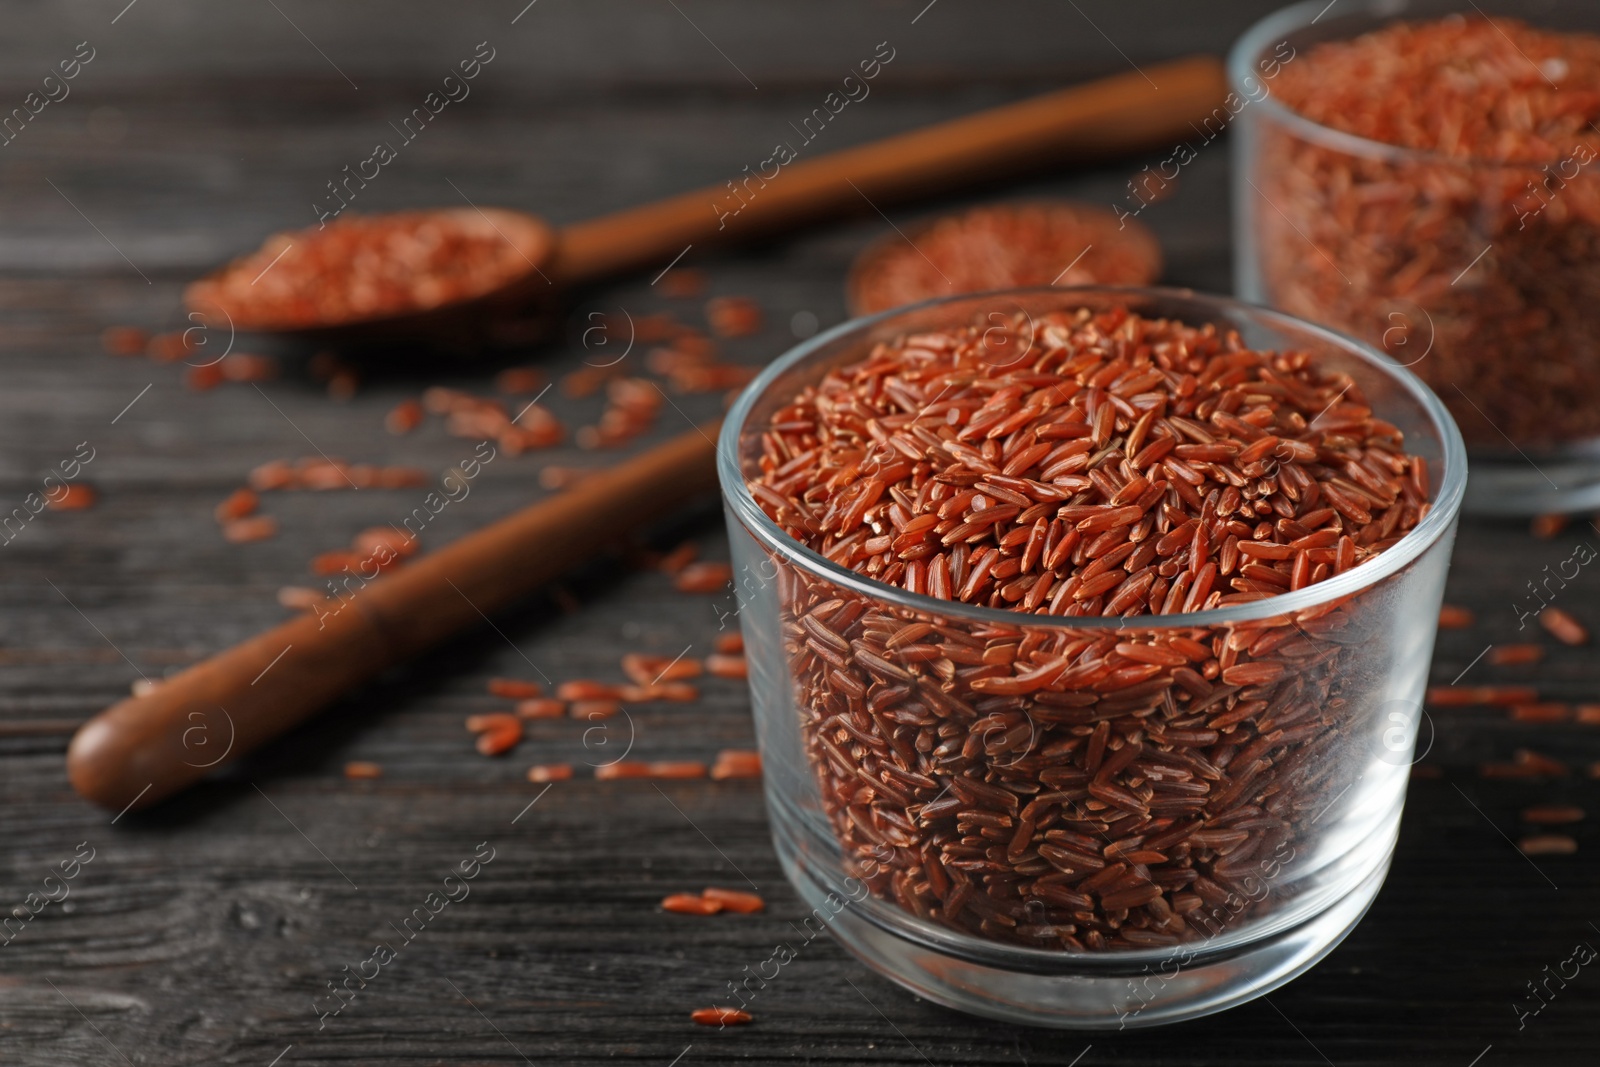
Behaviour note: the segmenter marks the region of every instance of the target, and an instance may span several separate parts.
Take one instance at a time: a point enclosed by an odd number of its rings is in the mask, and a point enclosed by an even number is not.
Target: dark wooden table
[[[559,223],[735,176],[884,40],[896,58],[817,146],[834,149],[1076,80],[1196,50],[1221,51],[1271,0],[1209,4],[826,2],[743,5],[727,0],[426,4],[110,2],[6,6],[0,105],[14,107],[86,39],[95,58],[0,154],[0,493],[7,513],[85,441],[95,450],[84,477],[101,492],[93,511],[44,513],[1,546],[0,799],[6,816],[0,900],[20,907],[59,863],[92,854],[68,888],[0,948],[0,1062],[33,1064],[638,1063],[1427,1064],[1594,1063],[1600,976],[1585,970],[1520,1027],[1515,1007],[1580,942],[1600,943],[1600,838],[1579,822],[1576,855],[1522,857],[1520,809],[1539,801],[1595,805],[1600,733],[1591,725],[1518,725],[1491,711],[1435,711],[1389,885],[1353,936],[1306,978],[1226,1015],[1154,1031],[1080,1034],[1001,1026],[929,1005],[869,973],[828,940],[813,942],[753,1003],[755,1025],[717,1033],[687,1020],[786,936],[803,910],[776,867],[756,782],[525,782],[530,762],[596,763],[630,741],[636,758],[699,758],[754,743],[742,685],[712,680],[697,704],[642,709],[585,742],[579,723],[540,723],[514,755],[492,761],[474,753],[462,717],[504,706],[484,691],[491,675],[614,678],[624,650],[704,651],[718,628],[714,600],[676,594],[662,575],[605,562],[341,703],[332,713],[154,811],[115,818],[76,799],[62,772],[67,729],[128,691],[278,622],[277,588],[310,583],[307,560],[415,507],[419,489],[271,495],[281,536],[244,547],[223,543],[210,511],[260,461],[317,453],[443,471],[472,452],[434,422],[407,438],[383,432],[383,413],[427,382],[487,391],[494,367],[533,358],[555,375],[579,366],[587,310],[669,311],[698,324],[699,303],[663,299],[644,276],[584,295],[561,344],[484,363],[374,369],[349,402],[334,401],[299,365],[266,386],[187,390],[179,367],[101,354],[96,337],[105,325],[177,326],[180,285],[273,230],[310,224],[314,199],[483,40],[496,51],[466,100],[453,104],[359,196],[360,210],[472,202],[537,210]],[[1534,540],[1522,524],[1469,521],[1460,533],[1448,598],[1478,611],[1476,628],[1440,633],[1433,679],[1533,681],[1547,700],[1600,701],[1595,651],[1555,646],[1539,668],[1494,668],[1479,656],[1487,644],[1521,640],[1515,608],[1527,585],[1596,533],[1580,524],[1553,540]],[[700,258],[714,292],[752,295],[768,312],[764,333],[729,345],[733,358],[760,363],[787,347],[794,325],[842,320],[841,275],[853,252],[887,227],[871,214],[778,245]],[[1168,249],[1170,283],[1230,289],[1226,147],[1215,145],[1184,171],[1176,195],[1143,214]],[[341,1014],[320,1026],[313,1002],[483,842],[494,851],[466,899],[445,909]],[[498,461],[426,534],[441,544],[538,496],[540,467],[606,459],[570,448]],[[765,915],[704,921],[660,913],[664,893],[749,879],[771,902]],[[1014,187],[1112,203],[1142,159]],[[1572,772],[1556,779],[1487,780],[1476,769],[1522,747],[1557,756]],[[651,535],[663,547],[690,536],[710,558],[727,551],[714,505]],[[1567,607],[1599,625],[1595,575],[1586,571],[1561,594]],[[704,395],[665,412],[658,439],[717,409]],[[594,420],[599,400],[555,401],[570,426]],[[347,760],[380,762],[380,781],[346,781]]]

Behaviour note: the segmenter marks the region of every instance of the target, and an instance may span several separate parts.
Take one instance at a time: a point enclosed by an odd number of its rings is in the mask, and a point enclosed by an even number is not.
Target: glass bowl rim
[[[1472,156],[1462,157],[1380,141],[1331,127],[1307,117],[1268,94],[1245,105],[1268,111],[1274,119],[1295,129],[1307,140],[1353,155],[1392,161],[1454,166],[1466,170],[1535,172],[1546,166],[1565,162],[1559,158],[1540,161],[1504,161]],[[1273,12],[1252,24],[1232,45],[1225,60],[1229,88],[1243,94],[1243,79],[1247,76],[1259,78],[1255,64],[1275,38],[1284,39],[1294,31],[1311,26],[1330,5],[1323,0],[1304,0]],[[1370,16],[1375,20],[1370,30],[1404,18],[1414,0],[1359,0],[1359,6],[1342,10],[1341,17]]]
[[[920,613],[1003,627],[1033,626],[1068,630],[1191,629],[1275,619],[1289,613],[1316,608],[1371,587],[1408,566],[1449,533],[1457,518],[1467,482],[1467,457],[1460,431],[1439,398],[1413,373],[1376,349],[1342,333],[1259,305],[1184,288],[1103,286],[1043,286],[960,294],[925,301],[846,321],[798,344],[772,363],[740,393],[722,423],[715,449],[721,496],[745,528],[785,559],[853,592]],[[740,436],[752,410],[777,379],[837,340],[866,332],[892,318],[940,306],[982,299],[1048,295],[1060,299],[1062,310],[1070,310],[1073,296],[1186,303],[1308,333],[1358,358],[1405,389],[1428,416],[1440,446],[1445,469],[1428,515],[1389,549],[1361,565],[1301,590],[1235,605],[1187,613],[1129,616],[1056,616],[982,606],[915,593],[882,582],[834,562],[791,537],[766,515],[746,486],[738,458]],[[1215,314],[1201,322],[1214,322],[1223,316]]]

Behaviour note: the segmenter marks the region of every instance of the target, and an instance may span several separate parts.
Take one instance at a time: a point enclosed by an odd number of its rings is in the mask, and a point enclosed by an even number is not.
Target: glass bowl
[[[958,1009],[1016,1022],[1070,1028],[1114,1028],[1165,1023],[1222,1010],[1282,985],[1328,953],[1357,922],[1381,886],[1396,838],[1465,473],[1464,445],[1446,409],[1414,375],[1364,344],[1279,313],[1188,291],[1091,287],[1033,289],[948,298],[846,323],[791,350],[748,387],[726,418],[717,449],[774,844],[788,876],[813,911],[802,923],[807,939],[827,930],[867,965],[923,997]],[[871,580],[804,547],[770,521],[747,488],[771,414],[832,368],[862,358],[875,341],[914,331],[1087,306],[1235,328],[1253,349],[1297,349],[1358,380],[1377,416],[1396,425],[1433,473],[1430,508],[1412,530],[1376,558],[1300,591],[1198,613],[1123,618],[1039,616],[931,598]],[[1090,648],[1067,675],[1008,694],[992,679],[1017,674],[1031,650]],[[1113,677],[1089,660],[1114,644],[1157,666]],[[1199,644],[1218,662],[1175,669],[1171,649]],[[964,664],[1003,664],[980,686]]]
[[[1600,319],[1592,311],[1600,297],[1600,167],[1592,166],[1600,140],[1536,165],[1456,158],[1374,141],[1322,125],[1291,110],[1274,92],[1272,79],[1321,42],[1349,39],[1398,21],[1485,15],[1512,15],[1544,30],[1600,32],[1600,6],[1568,0],[1352,0],[1337,4],[1308,0],[1259,21],[1235,44],[1227,64],[1238,110],[1233,111],[1235,286],[1240,297],[1348,332],[1386,351],[1433,387],[1459,422],[1474,463],[1464,508],[1474,513],[1533,514],[1591,509],[1600,504]]]

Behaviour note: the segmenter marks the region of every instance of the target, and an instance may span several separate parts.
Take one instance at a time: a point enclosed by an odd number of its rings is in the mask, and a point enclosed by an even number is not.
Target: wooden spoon
[[[1212,112],[1227,92],[1222,66],[1214,56],[1194,56],[1132,73],[1097,80],[836,153],[793,161],[765,178],[749,167],[733,181],[553,230],[539,218],[507,209],[447,208],[430,214],[468,232],[496,231],[527,265],[487,291],[401,313],[276,322],[250,314],[248,299],[255,269],[237,269],[237,281],[228,287],[229,267],[192,285],[185,296],[191,309],[206,315],[224,312],[238,330],[303,337],[339,347],[400,339],[468,346],[518,314],[548,315],[571,288],[633,270],[664,267],[692,249],[752,240],[845,214],[868,213],[914,198],[929,196],[1066,161],[1083,162],[1171,144]],[[268,258],[284,241],[314,243],[329,232],[312,228],[272,238],[257,256]]]
[[[190,667],[149,691],[122,700],[84,724],[69,745],[66,770],[79,794],[114,811],[150,805],[290,729],[350,689],[392,666],[412,660],[430,647],[506,606],[618,539],[619,534],[699,500],[715,490],[714,442],[719,426],[713,423],[694,429],[495,522],[343,595]]]

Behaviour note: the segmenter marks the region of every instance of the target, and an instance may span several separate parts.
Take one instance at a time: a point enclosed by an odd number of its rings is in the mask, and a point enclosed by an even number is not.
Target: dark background
[[[1272,3],[738,3],[726,0],[440,4],[92,0],[0,6],[0,110],[9,110],[84,39],[97,56],[0,156],[0,494],[8,511],[87,439],[100,503],[91,512],[46,512],[0,550],[0,809],[0,911],[21,903],[84,840],[95,850],[64,902],[50,905],[0,952],[0,1061],[33,1064],[635,1063],[1444,1064],[1593,1063],[1600,976],[1584,971],[1520,1031],[1513,1005],[1582,941],[1600,943],[1595,831],[1578,823],[1576,856],[1521,857],[1519,810],[1533,802],[1594,803],[1595,726],[1518,726],[1492,710],[1436,710],[1389,885],[1350,939],[1304,979],[1225,1015],[1156,1031],[1074,1034],[997,1025],[929,1005],[865,970],[829,940],[812,943],[752,1002],[755,1024],[718,1033],[687,1021],[785,938],[804,911],[776,868],[756,782],[592,782],[585,769],[632,739],[635,758],[695,758],[754,744],[742,685],[710,680],[699,704],[643,707],[585,746],[580,723],[541,723],[510,757],[478,757],[461,719],[506,706],[483,689],[491,675],[615,678],[622,651],[708,652],[719,600],[678,595],[662,575],[605,563],[340,704],[332,713],[180,798],[119,820],[76,799],[62,770],[70,727],[125,694],[134,679],[178,669],[283,619],[276,588],[311,583],[307,559],[411,511],[421,490],[271,494],[264,509],[283,524],[277,539],[241,547],[222,542],[210,511],[258,462],[313,452],[442,471],[472,453],[434,420],[409,438],[383,433],[382,414],[429,382],[487,391],[494,362],[368,372],[355,399],[338,403],[298,368],[262,388],[185,389],[179,366],[102,355],[96,336],[105,325],[180,326],[180,286],[275,230],[308,225],[325,186],[485,40],[496,59],[361,195],[356,211],[474,202],[534,210],[559,224],[729,178],[756,161],[882,40],[897,51],[865,101],[847,108],[814,146],[827,151],[1192,50],[1219,53]],[[1460,534],[1448,599],[1478,610],[1476,629],[1440,633],[1435,682],[1535,680],[1547,700],[1600,700],[1594,650],[1553,648],[1540,668],[1494,668],[1474,659],[1489,642],[1521,641],[1514,604],[1589,528],[1535,541],[1521,523],[1466,522]],[[842,276],[852,254],[888,227],[867,215],[765,247],[691,258],[718,292],[754,296],[768,312],[763,333],[726,346],[731,358],[758,364],[791,345],[794,313],[842,321]],[[1163,240],[1169,283],[1229,291],[1228,151],[1216,144],[1183,172],[1176,195],[1141,215]],[[311,1001],[486,839],[497,852],[466,901],[452,905],[320,1033]],[[569,448],[496,462],[428,531],[435,546],[537,498],[541,465],[613,459]],[[560,373],[580,365],[585,310],[663,311],[701,324],[699,302],[664,300],[644,275],[584,295],[560,345],[508,358]],[[659,912],[662,895],[749,877],[770,901],[765,915],[693,919]],[[1087,171],[1054,173],[1003,190],[1112,203],[1150,155]],[[1562,779],[1484,780],[1476,768],[1526,745],[1570,765]],[[714,504],[655,534],[658,547],[691,535],[710,558],[727,552]],[[682,398],[642,447],[716,411],[717,397]],[[530,762],[574,761],[581,777],[540,793],[522,777]],[[1595,576],[1584,572],[1565,605],[1597,624]],[[569,427],[594,421],[599,400],[552,400]],[[381,762],[381,781],[347,782],[340,769],[351,758]],[[931,208],[891,209],[898,222]]]

